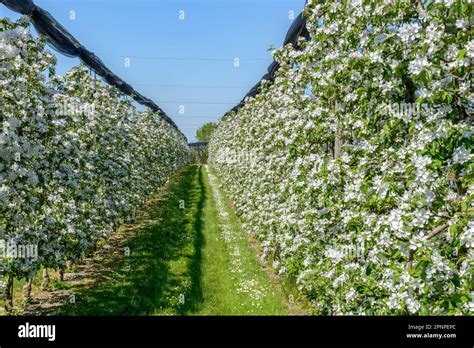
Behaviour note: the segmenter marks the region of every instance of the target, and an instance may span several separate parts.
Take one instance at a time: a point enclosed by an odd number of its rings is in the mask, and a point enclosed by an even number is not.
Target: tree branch
[[[426,238],[427,240],[431,239],[445,230],[449,227],[449,223],[445,223],[432,229]],[[411,270],[413,267],[413,263],[414,255],[417,250],[417,249],[413,250],[410,250],[409,253],[407,265],[408,270]]]

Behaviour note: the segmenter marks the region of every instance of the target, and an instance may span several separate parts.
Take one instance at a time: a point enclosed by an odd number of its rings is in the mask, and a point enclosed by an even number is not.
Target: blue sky
[[[304,6],[304,0],[35,0],[36,4],[48,11],[74,35],[84,46],[99,56],[108,67],[144,95],[154,100],[177,124],[190,141],[194,141],[196,129],[206,122],[217,121],[228,109],[232,108],[263,75],[272,60],[269,46],[280,48],[290,24],[290,10],[297,16]],[[78,64],[80,60],[55,53],[58,58],[58,73],[63,74],[71,67]],[[15,19],[20,16],[0,4],[0,16]],[[238,56],[241,65],[234,68],[234,60]],[[130,67],[125,67],[125,58],[130,58]],[[180,114],[180,105],[184,105],[184,114]],[[180,19],[180,11],[184,11],[184,20]]]

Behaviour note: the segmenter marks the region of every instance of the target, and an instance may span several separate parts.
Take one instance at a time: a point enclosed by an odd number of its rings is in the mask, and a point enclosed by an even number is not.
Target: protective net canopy
[[[98,75],[102,77],[108,84],[115,87],[123,93],[131,97],[138,103],[145,106],[158,113],[168,123],[176,129],[178,128],[172,119],[156,104],[150,99],[142,95],[127,83],[105,66],[101,59],[97,57],[94,53],[88,50],[75,39],[50,13],[35,5],[32,0],[0,0],[5,6],[14,11],[27,16],[31,17],[35,28],[37,32],[45,36],[49,44],[58,52],[69,57],[78,57],[87,66]]]

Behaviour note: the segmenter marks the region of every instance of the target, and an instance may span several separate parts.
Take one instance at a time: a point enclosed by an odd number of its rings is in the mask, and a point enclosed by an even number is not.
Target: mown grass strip
[[[94,255],[65,276],[66,282],[52,281],[53,290],[48,297],[47,305],[29,309],[35,314],[87,315],[283,315],[288,313],[286,299],[280,287],[267,274],[255,255],[228,201],[217,186],[217,179],[205,166],[191,165],[178,172],[170,181],[141,211],[135,224],[122,226],[108,242],[100,247]],[[68,301],[73,294],[74,301]]]

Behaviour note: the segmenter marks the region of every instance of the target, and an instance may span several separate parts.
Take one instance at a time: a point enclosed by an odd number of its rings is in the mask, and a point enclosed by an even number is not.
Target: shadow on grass
[[[201,166],[189,166],[173,179],[169,187],[159,200],[153,202],[147,209],[136,225],[131,225],[124,233],[130,236],[119,246],[114,247],[101,259],[94,258],[91,265],[85,269],[73,291],[76,303],[62,305],[55,314],[64,315],[119,315],[190,314],[197,311],[202,301],[201,276],[201,249],[203,244],[202,225],[202,213],[206,198]],[[185,202],[185,209],[180,209],[181,199]],[[126,257],[126,248],[130,249],[130,255]]]

